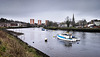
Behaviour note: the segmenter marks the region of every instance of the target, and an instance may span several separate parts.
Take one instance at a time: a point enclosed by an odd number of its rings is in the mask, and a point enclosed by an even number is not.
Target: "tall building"
[[[38,20],[38,25],[41,25],[41,20]]]
[[[41,19],[40,21],[40,26],[41,24]]]
[[[49,21],[50,20],[45,20],[45,25],[47,25]]]
[[[74,15],[73,13],[72,22],[72,26],[75,27],[75,20]]]
[[[34,19],[30,19],[30,24],[34,24]]]

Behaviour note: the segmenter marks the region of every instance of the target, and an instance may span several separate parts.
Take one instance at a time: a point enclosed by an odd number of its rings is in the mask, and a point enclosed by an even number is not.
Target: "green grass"
[[[6,51],[6,47],[4,46],[0,46],[0,51],[5,52]]]
[[[8,33],[1,30],[0,31],[0,57],[47,57],[47,56],[40,52],[36,50],[36,49],[29,46],[25,43],[19,39],[9,34]]]

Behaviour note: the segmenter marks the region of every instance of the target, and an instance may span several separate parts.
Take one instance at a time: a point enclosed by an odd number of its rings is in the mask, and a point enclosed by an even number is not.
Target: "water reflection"
[[[72,47],[72,42],[67,41],[59,39],[58,39],[60,43],[61,41],[61,45],[62,44],[66,47]]]
[[[66,47],[72,47],[72,42],[64,41],[63,42]]]
[[[86,33],[84,32],[82,32],[82,39],[83,39],[87,38],[85,37]]]

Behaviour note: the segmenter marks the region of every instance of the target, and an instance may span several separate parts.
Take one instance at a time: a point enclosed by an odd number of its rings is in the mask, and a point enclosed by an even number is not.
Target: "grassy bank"
[[[1,29],[0,30],[0,57],[48,57],[48,56],[36,49],[30,46],[29,47],[27,43],[25,43],[19,39],[14,36],[13,36],[10,34],[9,34]]]
[[[74,31],[78,31],[91,32],[100,32],[100,28],[78,28],[68,27],[70,28],[66,27],[64,28],[58,27],[44,27],[45,29],[58,30],[65,30]]]

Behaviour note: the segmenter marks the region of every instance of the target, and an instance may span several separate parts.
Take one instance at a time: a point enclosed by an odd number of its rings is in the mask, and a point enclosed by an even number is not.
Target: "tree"
[[[58,25],[55,21],[53,24],[53,26],[58,27]]]
[[[84,19],[79,21],[76,23],[80,26],[84,27],[87,23],[86,19]]]
[[[87,23],[86,19],[83,19],[83,23],[82,21],[83,25],[82,24],[83,28]]]
[[[67,27],[69,27],[69,26],[71,22],[69,16],[68,17],[67,15],[66,20]]]
[[[47,24],[47,26],[52,26],[53,21],[52,23],[52,21],[48,21]]]

